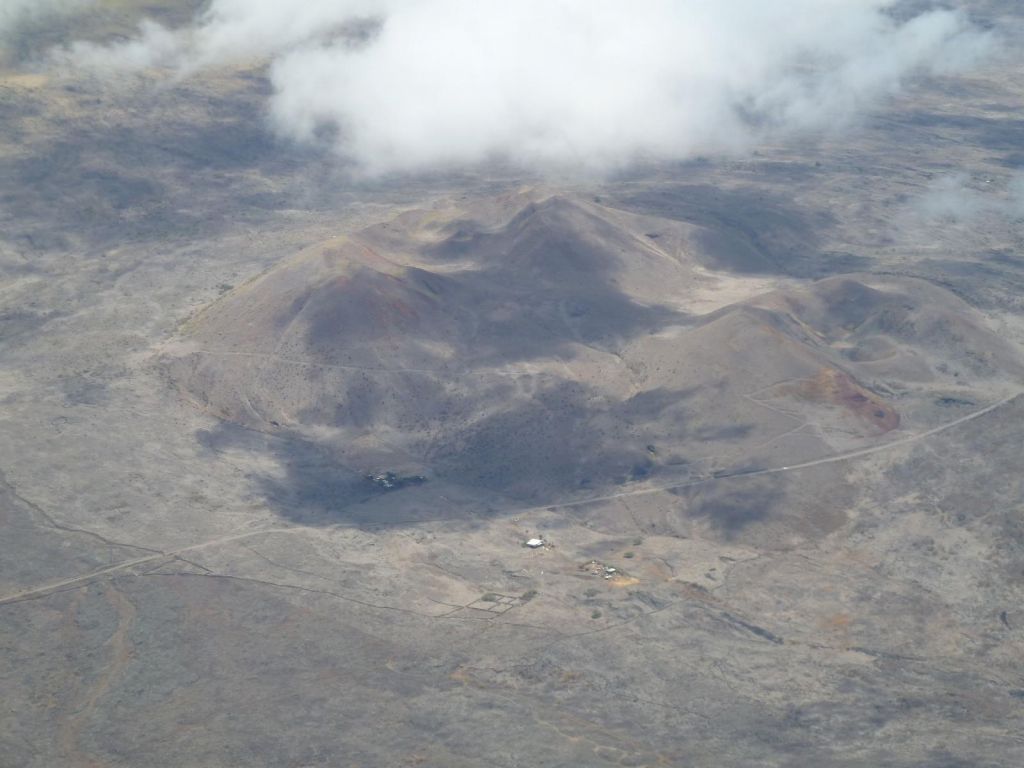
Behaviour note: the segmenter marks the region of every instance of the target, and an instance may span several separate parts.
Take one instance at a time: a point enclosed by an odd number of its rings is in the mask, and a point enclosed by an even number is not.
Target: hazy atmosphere
[[[690,768],[1015,768],[1024,763],[1024,156],[1024,10],[1010,0],[633,0],[306,0],[0,0],[0,768],[416,766],[676,766]]]
[[[326,0],[294,6],[257,0],[216,0],[193,23],[174,30],[147,20],[131,40],[109,44],[75,42],[52,55],[72,70],[91,69],[108,83],[156,65],[185,78],[256,57],[270,58],[270,119],[280,135],[303,142],[326,143],[366,173],[416,170],[504,158],[534,168],[614,170],[638,159],[659,160],[748,151],[757,141],[775,140],[847,123],[878,98],[898,91],[908,76],[964,70],[992,49],[993,38],[957,10],[929,10],[899,19],[884,2],[801,0],[771,4],[750,0],[665,0],[636,3],[521,0],[496,6],[455,0],[376,2]]]

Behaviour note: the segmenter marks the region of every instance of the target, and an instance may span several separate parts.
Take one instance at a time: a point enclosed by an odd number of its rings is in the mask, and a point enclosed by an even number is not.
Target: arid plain
[[[6,55],[0,90],[0,766],[694,766],[1008,768],[1024,763],[1024,212],[1013,186],[1024,157],[1024,14],[1011,3],[968,3],[978,22],[1001,30],[1001,53],[967,75],[918,78],[846,131],[760,147],[752,155],[663,164],[584,183],[507,169],[353,182],[344,168],[274,137],[261,115],[267,74],[259,64],[173,81],[151,72],[112,85],[87,75],[40,73],[31,53],[72,33],[50,27]],[[143,11],[181,21],[192,9],[112,2],[74,34],[124,35]]]

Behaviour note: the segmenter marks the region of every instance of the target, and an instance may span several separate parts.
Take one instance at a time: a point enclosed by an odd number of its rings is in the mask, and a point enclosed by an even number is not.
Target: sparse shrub
[[[591,614],[591,618],[596,620],[597,619],[601,618],[602,614],[601,610],[594,609]]]
[[[632,551],[628,551],[623,554],[624,558],[631,559],[635,557],[635,553]]]

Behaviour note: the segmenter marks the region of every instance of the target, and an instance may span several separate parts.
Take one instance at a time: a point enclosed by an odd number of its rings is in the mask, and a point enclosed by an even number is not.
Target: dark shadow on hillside
[[[858,258],[848,254],[822,254],[823,233],[835,224],[835,217],[824,211],[799,208],[782,196],[754,188],[726,189],[708,184],[666,184],[648,188],[617,198],[616,205],[630,211],[691,223],[706,228],[700,239],[697,257],[709,268],[740,273],[816,277],[866,266]]]
[[[29,64],[44,59],[49,50],[83,40],[100,43],[117,43],[137,34],[139,22],[145,17],[171,28],[180,27],[192,20],[201,10],[209,5],[209,0],[177,0],[172,3],[146,2],[143,7],[135,8],[129,3],[96,4],[92,3],[69,3],[51,4],[47,11],[63,6],[60,12],[18,14],[16,10],[9,11],[8,19],[13,21],[0,35],[0,63],[11,65]]]
[[[727,539],[732,539],[752,524],[765,522],[778,515],[786,498],[784,476],[779,474],[748,478],[737,476],[725,476],[716,481],[697,486],[675,490],[671,493],[684,501],[686,517],[705,519]]]
[[[38,241],[48,232],[69,232],[89,246],[210,235],[237,221],[265,222],[274,211],[294,205],[297,194],[308,204],[310,197],[309,169],[318,179],[325,163],[320,153],[278,141],[267,127],[263,110],[264,77],[239,78],[253,81],[245,88],[219,90],[215,85],[183,84],[172,87],[151,83],[116,90],[85,81],[64,83],[40,94],[13,92],[0,109],[0,132],[17,139],[20,152],[0,158],[0,222],[8,234],[24,242]],[[26,118],[56,121],[48,100],[56,97],[69,99],[78,109],[77,117],[63,126],[57,138],[31,131]]]
[[[472,258],[472,266],[451,273],[411,267],[398,277],[366,269],[318,288],[300,308],[309,325],[307,343],[311,352],[341,357],[355,343],[405,348],[423,340],[456,348],[452,371],[539,358],[571,356],[571,346],[577,344],[613,351],[626,340],[690,322],[690,316],[665,306],[640,304],[616,285],[620,272],[631,267],[642,247],[615,227],[570,202],[554,199],[528,207],[497,232],[461,231],[439,245],[426,249],[425,256],[442,263]],[[430,367],[428,362],[409,367]]]
[[[522,276],[514,282],[500,270],[483,269],[451,276],[410,269],[405,286],[367,270],[356,273],[345,287],[314,299],[303,311],[310,324],[306,342],[311,351],[344,359],[339,346],[359,342],[370,346],[376,337],[386,347],[407,341],[424,341],[453,346],[458,351],[454,360],[444,364],[453,372],[539,358],[571,357],[574,343],[615,351],[623,342],[641,335],[655,333],[669,325],[689,324],[689,316],[666,307],[641,305],[613,286],[610,276],[590,273],[561,290],[528,285]],[[429,283],[433,299],[428,302],[415,292],[417,283]],[[417,362],[414,367],[431,367],[429,363]]]
[[[969,136],[969,143],[996,151],[1019,152],[1024,144],[1024,119],[1017,117],[988,117],[973,115],[917,111],[904,114],[899,117],[900,122],[914,126],[958,131]]]
[[[696,394],[695,390],[656,390],[622,402],[604,400],[587,388],[572,382],[559,382],[517,407],[494,414],[451,436],[446,442],[430,446],[427,455],[431,468],[454,482],[503,494],[526,503],[541,503],[604,488],[618,487],[635,480],[657,477],[661,470],[647,447],[682,440],[689,430],[688,400]]]
[[[721,429],[690,433],[691,409],[698,409],[697,390],[656,390],[619,403],[598,397],[592,390],[570,382],[562,382],[517,405],[420,445],[421,464],[415,472],[427,478],[391,486],[367,476],[393,470],[398,479],[415,474],[401,467],[346,465],[331,444],[317,443],[288,430],[269,435],[225,422],[213,430],[200,430],[195,437],[213,455],[239,452],[278,463],[277,473],[252,473],[253,491],[284,518],[312,525],[341,523],[386,524],[398,521],[481,517],[518,504],[550,505],[627,489],[631,483],[679,477],[679,463],[663,463],[655,449],[692,438],[732,440],[746,431],[744,425],[722,425]],[[742,500],[708,501],[708,514],[722,520],[725,527],[740,527],[747,519],[727,505],[739,508]],[[435,501],[441,488],[459,488],[466,496],[482,501],[471,508],[449,501]],[[762,504],[774,504],[774,496],[763,497]]]
[[[323,525],[345,521],[344,510],[365,501],[380,491],[361,474],[343,465],[328,446],[312,442],[292,433],[269,434],[245,428],[229,422],[222,422],[212,429],[196,431],[196,438],[212,458],[239,453],[261,459],[271,457],[279,463],[281,474],[264,474],[256,470],[249,475],[255,495],[263,500],[283,517],[306,525]]]
[[[891,143],[907,146],[928,146],[938,143],[947,144],[951,142],[983,148],[999,154],[990,160],[1014,171],[1022,165],[1024,141],[1024,120],[1018,116],[1018,110],[1011,105],[986,103],[982,107],[990,113],[986,115],[930,111],[919,109],[891,113],[886,116],[884,129],[891,138]]]

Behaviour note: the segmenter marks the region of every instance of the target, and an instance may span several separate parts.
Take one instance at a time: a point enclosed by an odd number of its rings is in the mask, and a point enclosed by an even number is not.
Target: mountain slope
[[[941,424],[956,408],[1006,392],[1023,370],[1017,353],[950,292],[919,280],[853,274],[762,293],[698,315],[691,298],[715,281],[731,279],[701,267],[694,233],[681,225],[638,217],[564,196],[533,198],[520,196],[470,207],[407,213],[392,222],[312,247],[224,297],[195,317],[166,355],[169,372],[189,397],[226,420],[327,445],[338,464],[359,473],[396,470],[528,501],[577,498],[616,488],[689,481],[735,470],[800,463]]]

